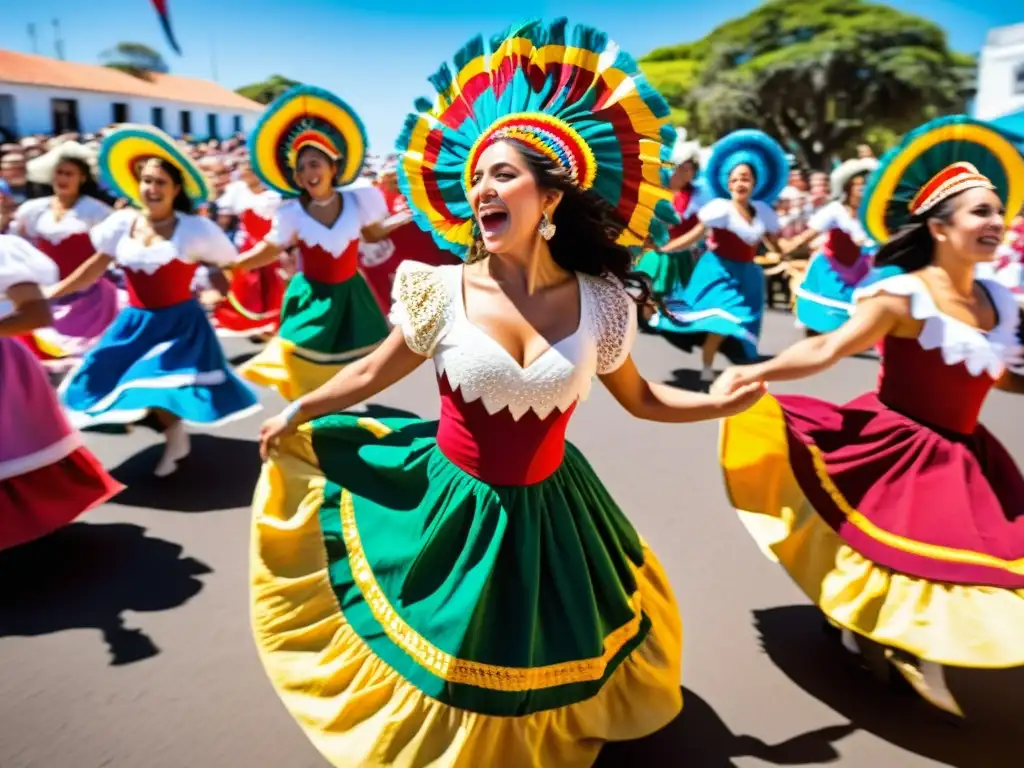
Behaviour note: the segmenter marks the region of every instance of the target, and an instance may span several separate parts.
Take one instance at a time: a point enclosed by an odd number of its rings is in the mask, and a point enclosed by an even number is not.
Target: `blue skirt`
[[[230,369],[213,330],[200,304],[193,299],[170,307],[153,310],[130,307],[123,310],[95,347],[85,355],[80,365],[70,373],[60,387],[62,400],[72,424],[78,428],[105,423],[131,423],[143,419],[151,409],[161,409],[174,414],[187,423],[215,425],[246,416],[260,408],[257,397]]]
[[[665,298],[664,303],[668,314],[656,314],[649,325],[656,331],[670,335],[674,345],[687,350],[702,344],[707,334],[715,334],[725,337],[719,350],[736,364],[759,359],[757,346],[761,330],[765,299],[765,276],[760,266],[752,262],[738,262],[722,258],[710,251],[701,256],[685,289]]]
[[[853,291],[863,283],[847,283],[823,253],[815,253],[809,262],[804,279],[795,290],[796,298],[796,317],[798,322],[810,330],[822,334],[836,330],[846,322],[853,313]],[[870,271],[862,280],[872,278]]]

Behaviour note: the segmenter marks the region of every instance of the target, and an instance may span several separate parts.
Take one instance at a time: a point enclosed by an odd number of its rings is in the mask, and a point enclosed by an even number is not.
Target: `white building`
[[[64,61],[0,49],[0,140],[35,134],[58,134],[64,132],[94,133],[113,123],[132,122],[156,125],[173,136],[222,137],[250,129],[265,107],[213,82],[164,74],[147,75],[146,79],[106,67]]]
[[[990,30],[980,55],[978,74],[978,88],[974,108],[975,117],[982,120],[991,120],[1024,110],[1024,23]]]

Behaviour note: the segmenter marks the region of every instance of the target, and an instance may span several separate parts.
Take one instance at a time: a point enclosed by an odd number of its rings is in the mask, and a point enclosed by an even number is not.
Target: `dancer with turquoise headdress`
[[[754,260],[763,241],[777,252],[778,219],[772,205],[787,183],[789,167],[784,151],[775,140],[760,131],[742,130],[726,136],[714,146],[705,172],[712,200],[699,209],[699,223],[675,244],[681,248],[690,247],[705,235],[707,251],[702,255],[685,290],[665,298],[666,313],[652,317],[651,326],[668,337],[673,344],[687,350],[699,344],[702,350],[701,382],[707,385],[714,379],[713,364],[719,350],[734,362],[756,360],[765,300],[765,278],[761,268]]]
[[[116,263],[124,272],[130,303],[62,384],[59,392],[73,425],[81,427],[107,423],[129,424],[153,415],[162,427],[166,445],[154,474],[162,477],[172,474],[191,450],[185,424],[217,425],[243,417],[259,409],[256,397],[230,369],[206,313],[192,294],[191,283],[200,263],[223,267],[237,260],[237,252],[223,231],[208,219],[192,214],[195,207],[210,197],[204,174],[170,137],[153,127],[125,124],[106,135],[100,148],[99,165],[107,186],[134,206],[114,213],[89,232],[95,253],[48,292],[52,299],[81,291],[100,279]]]
[[[260,441],[266,462],[254,499],[251,590],[253,625],[262,661],[283,701],[331,765],[348,768],[388,766],[582,768],[593,764],[604,741],[635,739],[662,728],[680,713],[682,628],[670,586],[658,561],[576,447],[564,439],[568,421],[597,378],[632,415],[653,421],[686,422],[740,411],[762,396],[759,384],[723,399],[645,381],[630,355],[648,279],[632,271],[630,247],[664,237],[676,216],[660,172],[673,143],[667,104],[645,81],[634,60],[596,29],[529,22],[493,38],[476,37],[431,77],[437,97],[417,101],[400,138],[400,183],[418,224],[467,263],[435,267],[404,260],[395,277],[391,335],[379,348],[263,425]],[[436,373],[441,402],[439,422],[343,413],[411,373],[430,359]]]
[[[960,115],[935,120],[909,133],[882,161],[866,187],[860,214],[867,233],[880,244],[876,264],[900,271],[854,293],[855,313],[834,332],[802,340],[769,361],[727,370],[711,390],[722,394],[753,381],[793,381],[825,371],[844,358],[881,344],[883,361],[876,389],[840,405],[800,395],[766,396],[749,411],[723,421],[720,449],[729,497],[758,544],[822,610],[842,644],[883,675],[895,668],[926,700],[952,714],[970,716],[998,700],[1016,723],[1024,697],[998,670],[1024,670],[1024,477],[1009,452],[978,420],[992,388],[1024,394],[1024,378],[1014,373],[1024,362],[1021,315],[1010,291],[994,280],[976,280],[975,265],[993,260],[1011,214],[1024,202],[1024,160],[1009,139],[991,126]]]

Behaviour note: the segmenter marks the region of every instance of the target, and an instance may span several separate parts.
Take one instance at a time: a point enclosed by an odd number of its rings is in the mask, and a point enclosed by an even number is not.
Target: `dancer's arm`
[[[279,258],[283,250],[280,246],[264,240],[249,250],[242,254],[239,259],[231,268],[249,271],[254,270],[272,263]]]
[[[713,394],[726,394],[755,381],[771,382],[805,378],[828,369],[845,357],[870,350],[887,335],[896,330],[909,315],[906,298],[878,294],[859,303],[855,314],[842,326],[834,332],[802,340],[794,344],[772,359],[761,363],[728,368],[717,380],[711,390]]]
[[[103,253],[96,253],[85,261],[65,278],[47,289],[44,294],[50,299],[56,299],[88,288],[101,279],[114,261],[112,257]]]
[[[42,327],[46,327],[52,323],[52,316],[50,308],[43,293],[38,285],[34,283],[21,283],[9,287],[6,291],[6,297],[14,307],[14,312],[0,319],[0,338],[21,335]]]
[[[662,253],[667,253],[683,251],[690,249],[704,236],[706,229],[704,223],[700,222],[691,229],[682,235],[670,241],[657,250]]]
[[[996,384],[997,388],[1003,391],[1016,394],[1024,394],[1024,375],[1018,374],[1007,369]]]
[[[396,327],[379,347],[369,355],[347,366],[319,388],[296,401],[281,414],[266,421],[261,429],[260,438],[261,457],[266,460],[271,443],[280,435],[294,430],[303,423],[328,414],[348,409],[370,398],[409,375],[424,362],[427,358],[410,349],[401,328]]]
[[[809,244],[822,233],[814,229],[809,227],[800,234],[788,240],[778,242],[778,247],[776,250],[783,255],[787,256]]]
[[[402,213],[390,217],[378,222],[373,223],[362,228],[361,233],[361,237],[363,241],[370,244],[380,242],[390,237],[393,232],[403,226],[412,221],[412,217],[411,213]]]
[[[692,392],[663,384],[648,381],[641,376],[630,355],[614,372],[600,376],[601,381],[617,401],[629,414],[644,420],[672,423],[683,423],[722,418],[741,412],[754,404],[765,392],[762,382],[752,382],[723,395],[712,395]]]

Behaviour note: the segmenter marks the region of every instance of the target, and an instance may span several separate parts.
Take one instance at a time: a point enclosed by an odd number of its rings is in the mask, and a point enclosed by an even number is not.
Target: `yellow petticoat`
[[[323,385],[344,367],[345,363],[324,363],[312,362],[296,354],[296,345],[278,336],[274,336],[260,353],[238,368],[238,372],[241,377],[257,385],[275,390],[286,400],[293,401]]]
[[[639,592],[653,627],[644,642],[623,662],[596,696],[573,705],[519,717],[487,716],[452,707],[426,695],[374,655],[345,620],[330,584],[318,514],[325,486],[306,430],[282,443],[278,458],[266,463],[255,493],[251,565],[252,623],[257,646],[266,671],[284,703],[317,748],[336,768],[373,768],[380,765],[407,768],[583,768],[593,764],[604,741],[636,739],[654,732],[671,722],[681,710],[680,670],[682,627],[667,578],[651,552],[645,549],[645,564],[637,573]]]
[[[720,454],[728,495],[746,527],[768,558],[779,562],[810,599],[835,623],[885,646],[901,649],[925,660],[949,666],[973,668],[1006,668],[1024,665],[1024,590],[940,583],[900,574],[871,562],[841,540],[837,533],[818,515],[804,495],[790,467],[783,411],[776,399],[766,396],[754,408],[722,422]]]

